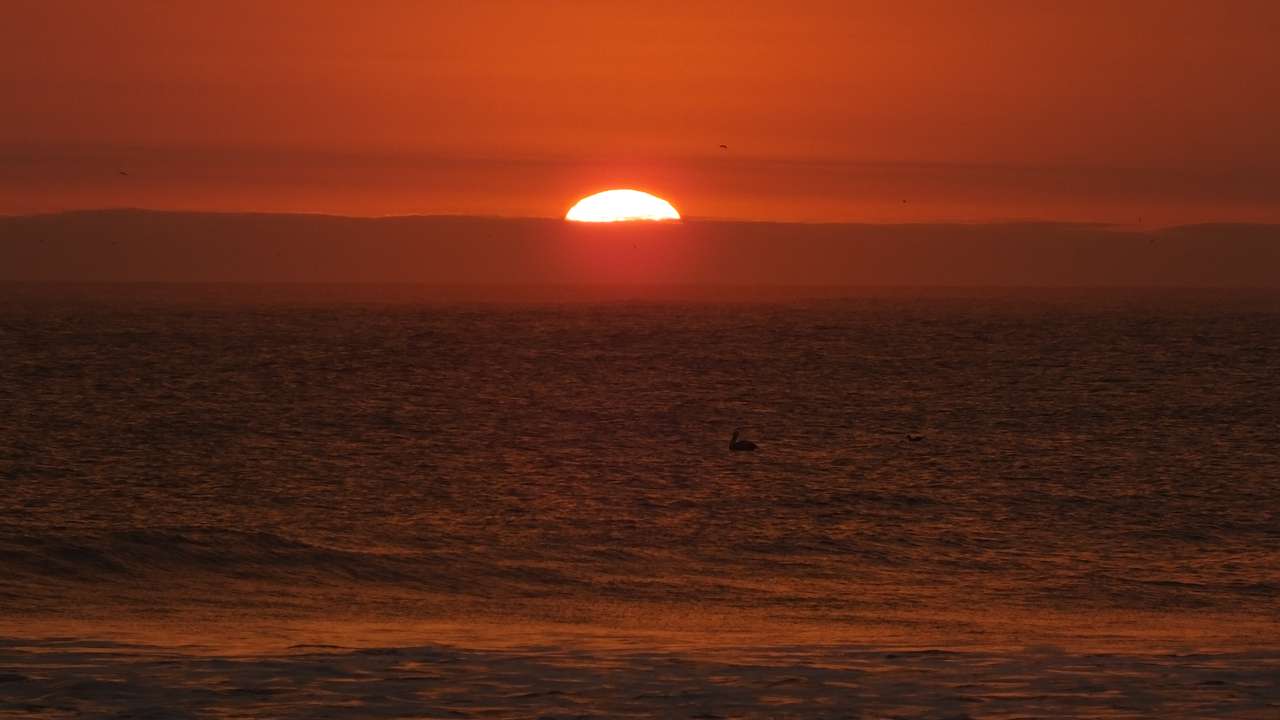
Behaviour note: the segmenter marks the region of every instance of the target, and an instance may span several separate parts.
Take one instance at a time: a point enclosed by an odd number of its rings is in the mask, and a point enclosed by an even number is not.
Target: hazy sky
[[[115,206],[381,214],[446,212],[558,216],[579,196],[611,186],[637,186],[667,197],[687,215],[782,220],[967,220],[1032,217],[1154,223],[1212,220],[1280,221],[1280,3],[1270,2],[665,2],[301,2],[4,0],[0,42],[0,213]]]

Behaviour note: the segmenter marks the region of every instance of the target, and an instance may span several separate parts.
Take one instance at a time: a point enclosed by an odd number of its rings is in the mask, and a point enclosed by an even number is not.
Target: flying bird
[[[729,147],[725,144],[721,144],[720,143],[719,148],[723,150],[727,150],[728,148]]]
[[[118,175],[123,176],[128,176],[129,174],[128,172],[122,169],[121,169],[117,171]]]
[[[924,440],[925,436],[922,434],[907,434],[906,439],[910,442],[919,442]]]

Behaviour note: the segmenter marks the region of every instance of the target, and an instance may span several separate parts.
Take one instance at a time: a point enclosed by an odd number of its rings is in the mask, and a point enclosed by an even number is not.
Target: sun
[[[588,222],[659,221],[680,220],[680,215],[670,203],[663,199],[648,193],[631,189],[611,189],[582,198],[568,212],[564,218],[569,221]]]

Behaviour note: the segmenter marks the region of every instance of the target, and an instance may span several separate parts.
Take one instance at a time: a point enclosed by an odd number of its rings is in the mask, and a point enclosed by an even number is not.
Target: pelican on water
[[[740,430],[735,430],[732,435],[728,448],[732,451],[753,451],[757,449],[757,445],[751,441],[745,440],[739,440]]]

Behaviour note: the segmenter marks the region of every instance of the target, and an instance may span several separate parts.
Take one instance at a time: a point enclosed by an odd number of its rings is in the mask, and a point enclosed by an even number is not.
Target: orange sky
[[[1280,221],[1280,2],[986,2],[886,3],[824,2],[344,2],[125,2],[10,0],[0,34],[0,213],[120,206],[372,214],[437,213],[555,216],[581,195],[610,186],[640,186],[671,199],[686,215],[779,220],[977,220],[1026,217],[1157,223],[1215,220]]]

